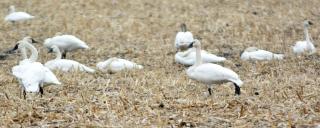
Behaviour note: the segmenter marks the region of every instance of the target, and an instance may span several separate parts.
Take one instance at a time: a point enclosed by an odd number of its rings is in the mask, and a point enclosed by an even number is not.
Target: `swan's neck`
[[[201,50],[201,46],[198,46],[196,49],[196,61],[195,66],[197,66],[201,64],[202,64]]]
[[[29,58],[27,57],[27,53],[26,48],[22,47],[20,50],[21,54],[22,54],[22,58],[25,59]]]
[[[35,62],[37,60],[38,56],[38,52],[36,48],[34,46],[27,42],[25,42],[25,47],[31,51],[31,55],[29,59],[30,59],[31,62]]]
[[[15,7],[13,6],[11,6],[9,10],[9,13],[14,13],[15,11]]]
[[[307,42],[311,42],[309,33],[308,32],[308,27],[306,26],[305,25],[304,30],[305,39]]]
[[[59,49],[57,49],[55,53],[56,54],[56,58],[54,59],[61,59],[62,57],[62,55]]]

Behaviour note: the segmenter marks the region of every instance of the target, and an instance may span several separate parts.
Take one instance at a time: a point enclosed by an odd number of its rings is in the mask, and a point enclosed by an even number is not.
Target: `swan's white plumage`
[[[175,61],[178,63],[185,65],[194,65],[196,61],[196,49],[194,48],[189,48],[187,51],[179,52],[178,51],[175,55]],[[217,56],[213,54],[208,53],[207,51],[201,50],[201,55],[203,63],[213,63],[222,62],[226,60],[226,58]]]
[[[78,49],[88,49],[89,47],[85,42],[72,35],[59,35],[51,38],[47,38],[44,43],[44,46],[49,49],[54,45],[58,46],[61,52],[67,52],[72,51]]]
[[[47,68],[42,65],[42,64],[38,62],[34,62],[36,61],[38,52],[36,51],[35,47],[30,44],[25,37],[22,41],[19,41],[19,49],[21,50],[22,54],[24,54],[22,48],[23,49],[27,48],[31,50],[31,57],[27,59],[24,59],[23,64],[21,61],[19,65],[13,67],[12,70],[13,75],[18,78],[25,90],[25,91],[30,92],[39,92],[39,86],[44,84],[43,83],[57,84],[61,84],[54,74]]]
[[[297,54],[301,54],[305,52],[309,52],[309,54],[312,54],[316,52],[316,48],[315,47],[311,41],[297,41],[293,47],[292,48],[294,53]]]
[[[305,40],[303,41],[297,41],[293,47],[292,48],[294,53],[297,54],[301,54],[307,52],[309,53],[307,54],[312,54],[316,52],[316,49],[311,39],[311,37],[308,32],[308,28],[312,23],[310,21],[306,20],[303,24],[304,24],[304,32]]]
[[[77,70],[87,72],[94,73],[95,71],[95,70],[88,67],[78,62],[73,60],[61,59],[53,59],[55,60],[51,60],[45,63],[45,67],[49,68],[51,70],[60,70],[66,72],[72,71],[73,70]]]
[[[229,69],[216,64],[209,63],[205,63],[200,65],[190,67],[187,71],[187,75],[191,78],[202,82],[206,84],[213,84],[226,82],[230,81],[237,84],[240,88],[241,87],[243,83],[240,79],[238,75],[233,71]]]
[[[178,49],[184,49],[188,47],[194,40],[193,35],[191,32],[187,31],[187,29],[185,24],[182,24],[181,27],[181,31],[176,34],[175,41],[175,47]]]
[[[97,63],[97,67],[99,70],[111,72],[118,72],[124,70],[137,69],[141,69],[144,67],[141,65],[139,65],[133,62],[123,59],[121,59],[113,57],[114,58],[109,58],[108,60],[101,62]]]
[[[242,53],[240,58],[243,60],[274,60],[272,59],[277,60],[281,60],[285,57],[284,56],[283,54],[277,54],[264,50],[259,49],[255,47],[250,47],[248,48]]]
[[[10,14],[9,14],[5,17],[5,21],[7,21],[14,22],[27,20],[32,19],[35,17],[25,12],[15,12],[15,10],[14,6],[10,6]]]
[[[92,73],[96,71],[95,70],[88,67],[76,61],[72,60],[65,59],[61,59],[61,54],[58,47],[55,45],[54,45],[51,47],[53,51],[54,53],[55,51],[57,58],[49,61],[45,63],[45,67],[49,68],[51,70],[60,70],[66,72],[73,70],[76,70],[88,72]]]
[[[39,92],[39,85],[42,83],[61,84],[54,74],[48,69],[44,67],[41,63],[37,62],[32,62],[34,63],[27,63],[20,65],[15,66],[12,68],[12,72],[14,76],[21,80],[22,84],[25,88],[27,92]]]
[[[175,45],[177,49],[178,47],[178,49],[182,47],[184,47],[184,48],[189,46],[194,40],[193,35],[191,32],[178,32],[175,39]]]
[[[236,94],[240,94],[240,87],[241,87],[243,83],[235,72],[230,69],[226,68],[216,64],[208,63],[202,63],[201,56],[201,45],[199,41],[197,40],[196,39],[192,46],[196,48],[196,63],[192,66],[188,68],[187,73],[188,77],[190,78],[204,83],[208,85],[207,86],[211,86],[215,84],[227,82],[233,82],[235,85],[235,92]],[[209,87],[209,94],[211,94],[211,88]]]

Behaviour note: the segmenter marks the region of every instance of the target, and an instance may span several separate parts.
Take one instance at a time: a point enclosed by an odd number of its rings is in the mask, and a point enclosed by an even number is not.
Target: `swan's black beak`
[[[313,22],[309,21],[308,22],[309,25],[313,25]]]
[[[31,43],[38,43],[38,41],[36,41],[33,39],[31,39]]]
[[[188,46],[188,48],[192,48],[193,47],[194,41]]]
[[[53,53],[53,49],[52,48],[48,48],[48,53]]]
[[[18,49],[19,43],[18,43],[14,46],[15,47],[11,49],[6,51],[5,53],[11,54]]]

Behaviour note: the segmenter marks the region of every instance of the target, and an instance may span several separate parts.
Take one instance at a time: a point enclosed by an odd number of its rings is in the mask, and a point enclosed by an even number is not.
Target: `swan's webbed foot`
[[[235,95],[240,95],[241,94],[241,90],[239,86],[235,83],[234,82],[235,90]]]

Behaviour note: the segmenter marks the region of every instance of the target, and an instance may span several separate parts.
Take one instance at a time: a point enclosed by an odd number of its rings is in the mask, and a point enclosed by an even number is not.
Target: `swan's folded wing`
[[[60,85],[61,84],[57,78],[53,73],[52,71],[45,67],[43,67],[45,77],[44,78],[44,82],[47,83],[56,84]]]
[[[228,80],[239,79],[239,77],[236,73],[231,70],[227,68],[225,68],[219,65],[208,63],[207,64],[203,64],[198,67],[194,70],[195,75],[196,75],[204,81],[223,81]]]

